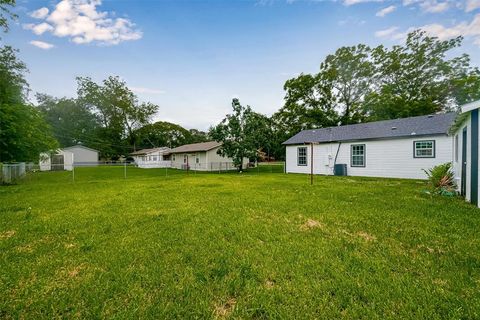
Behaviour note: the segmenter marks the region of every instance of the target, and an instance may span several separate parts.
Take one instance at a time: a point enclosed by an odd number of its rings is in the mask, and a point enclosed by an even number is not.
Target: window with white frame
[[[198,155],[196,155],[196,163],[199,164],[199,160],[200,160]]]
[[[186,165],[188,159],[188,155],[184,155],[183,161]]]
[[[364,144],[353,144],[355,145],[351,145],[351,167],[365,167],[366,165],[366,145]]]
[[[435,141],[433,140],[422,140],[420,141],[414,141],[414,158],[434,158],[435,156]]]
[[[298,147],[297,152],[297,165],[300,166],[307,166],[307,147]]]

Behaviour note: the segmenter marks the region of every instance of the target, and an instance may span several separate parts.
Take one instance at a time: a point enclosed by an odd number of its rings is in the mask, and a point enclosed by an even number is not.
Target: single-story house
[[[480,100],[461,106],[461,112],[452,128],[454,150],[453,157],[453,169],[458,190],[465,199],[473,204],[480,206],[479,190],[480,186],[480,182],[478,170],[479,168],[479,118]]]
[[[72,170],[73,166],[94,166],[98,165],[99,155],[99,151],[80,145],[75,145],[67,148],[59,149],[52,153],[45,152],[40,155],[40,171],[47,171],[68,170]]]
[[[286,173],[310,173],[328,175],[334,174],[334,167],[350,176],[361,176],[403,178],[423,179],[427,177],[423,169],[428,169],[440,164],[452,161],[453,143],[449,131],[457,113],[446,113],[366,123],[324,128],[302,131],[283,143],[286,147]]]
[[[133,158],[137,166],[141,168],[163,168],[171,166],[170,160],[170,156],[169,154],[170,148],[166,147],[159,147],[161,148],[144,149],[136,151],[130,154]]]
[[[215,141],[209,141],[209,142],[190,144],[180,146],[170,150],[171,168],[196,170],[201,171],[216,171],[235,170],[236,168],[233,163],[233,159],[231,158],[223,157],[217,153],[222,144]],[[245,168],[248,164],[248,158],[245,158],[243,162]]]

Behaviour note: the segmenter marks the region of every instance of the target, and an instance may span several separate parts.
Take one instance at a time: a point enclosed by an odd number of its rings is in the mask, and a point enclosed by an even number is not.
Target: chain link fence
[[[18,163],[0,163],[0,184],[15,184],[26,178],[27,172],[31,172],[35,170],[38,166],[31,162],[28,163],[22,162]]]
[[[103,161],[92,163],[76,163],[70,164],[52,163],[47,166],[44,165],[40,166],[32,163],[26,164],[13,164],[3,165],[2,170],[2,180],[13,181],[4,183],[16,183],[20,181],[30,182],[31,181],[38,181],[42,183],[69,182],[87,182],[117,180],[161,179],[178,176],[201,176],[207,174],[228,174],[233,175],[238,174],[238,168],[231,162],[219,162],[199,163],[185,164],[187,163],[174,164],[174,162],[154,163],[142,163],[141,166],[135,162],[119,161]],[[242,174],[252,175],[271,174],[279,174],[284,173],[284,162],[266,162],[264,163],[251,163],[243,168]]]

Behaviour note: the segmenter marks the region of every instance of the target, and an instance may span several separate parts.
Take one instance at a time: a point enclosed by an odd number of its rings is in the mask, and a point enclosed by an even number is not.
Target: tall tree
[[[371,81],[377,88],[369,95],[364,105],[364,109],[368,114],[370,120],[378,120],[400,118],[427,114],[454,109],[459,103],[463,103],[475,96],[474,92],[479,90],[478,83],[478,70],[470,67],[470,61],[469,56],[465,54],[449,59],[447,57],[452,50],[461,46],[462,37],[442,41],[435,37],[430,37],[423,31],[418,30],[409,34],[404,45],[395,45],[391,49],[380,46],[374,49],[372,55],[377,70]]]
[[[38,108],[44,116],[47,122],[51,125],[54,135],[61,147],[67,147],[77,144],[81,144],[96,149],[101,148],[102,141],[98,135],[99,126],[99,122],[96,116],[75,99],[63,98],[58,99],[44,94],[37,94]]]
[[[9,30],[8,22],[8,18],[13,19],[18,18],[16,14],[12,13],[11,8],[15,6],[15,0],[0,0],[0,28],[2,28],[5,32]]]
[[[320,84],[319,75],[302,74],[296,78],[291,79],[286,82],[284,86],[285,93],[285,104],[273,117],[279,130],[283,132],[288,136],[293,135],[302,130],[335,125],[338,123],[339,119],[338,115],[332,103],[332,88]]]
[[[190,131],[184,128],[179,125],[168,122],[159,121],[152,124],[148,124],[137,130],[136,134],[139,148],[168,147],[173,148],[185,144],[203,142],[195,140]]]
[[[323,90],[329,90],[330,94],[324,95],[330,99],[329,103],[339,114],[339,124],[345,124],[358,123],[365,119],[364,111],[362,107],[364,99],[372,90],[371,78],[374,73],[374,66],[370,58],[371,49],[367,45],[358,44],[360,45],[349,47],[343,47],[339,49],[332,55],[328,55],[322,63],[319,70],[317,87]]]
[[[243,168],[243,158],[256,158],[259,146],[263,138],[261,137],[263,129],[259,122],[260,117],[253,111],[250,106],[243,107],[239,100],[235,98],[232,101],[233,114],[229,114],[216,126],[211,128],[209,135],[215,140],[223,143],[218,152],[220,155],[232,158],[235,165],[240,172]]]
[[[25,64],[16,57],[16,51],[7,46],[0,49],[0,162],[13,161],[34,161],[38,159],[40,152],[47,151],[57,146],[56,140],[52,137],[50,128],[39,112],[25,101],[25,93],[28,87],[24,74],[27,70]]]
[[[81,77],[77,78],[78,86],[77,92],[80,103],[84,104],[86,108],[90,109],[98,118],[102,127],[100,131],[102,139],[109,142],[104,147],[109,151],[105,152],[106,156],[113,156],[128,153],[129,146],[133,146],[134,151],[136,148],[135,143],[137,139],[136,134],[137,129],[147,124],[151,118],[158,110],[158,106],[151,103],[140,103],[135,95],[119,77],[110,76],[99,85],[87,77]]]

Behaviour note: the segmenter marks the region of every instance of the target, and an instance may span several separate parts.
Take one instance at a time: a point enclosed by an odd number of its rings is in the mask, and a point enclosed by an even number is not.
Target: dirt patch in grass
[[[276,285],[275,280],[271,280],[269,279],[265,281],[265,287],[268,289],[272,289],[275,285],[275,283]]]
[[[308,219],[305,223],[301,225],[300,229],[303,230],[308,230],[318,228],[323,228],[324,226],[323,224],[318,221],[312,219]]]
[[[5,231],[1,233],[0,234],[0,239],[6,239],[10,238],[14,236],[16,232],[15,230],[7,230],[9,231]]]
[[[376,239],[376,237],[365,232],[361,231],[357,233],[357,235],[367,241],[375,241]]]
[[[236,303],[236,299],[234,298],[229,298],[225,303],[221,304],[215,306],[214,313],[215,318],[220,319],[228,318],[233,312],[235,308]]]

